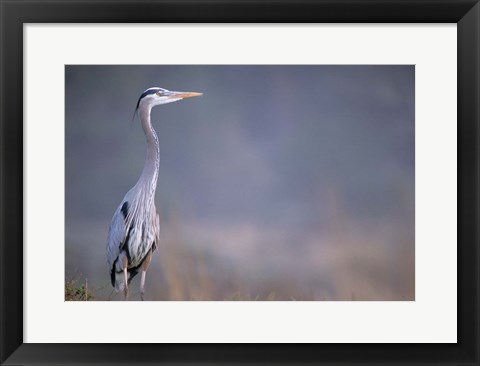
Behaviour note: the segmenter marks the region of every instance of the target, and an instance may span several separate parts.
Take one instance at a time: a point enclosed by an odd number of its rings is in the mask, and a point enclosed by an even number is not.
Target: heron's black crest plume
[[[162,93],[166,91],[165,89],[159,88],[153,87],[155,88],[150,88],[144,91],[139,98],[137,102],[135,110],[132,117],[132,125],[139,107],[140,102],[145,96],[158,93],[158,92],[162,92]]]
[[[137,113],[137,112],[138,106],[134,111],[133,116],[132,114],[131,124],[130,128],[131,127],[133,126],[133,122]]]
[[[145,96],[158,93],[159,92],[163,93],[167,90],[160,88],[149,88],[143,92],[139,98],[136,106],[136,110],[138,110],[138,109],[140,102]]]

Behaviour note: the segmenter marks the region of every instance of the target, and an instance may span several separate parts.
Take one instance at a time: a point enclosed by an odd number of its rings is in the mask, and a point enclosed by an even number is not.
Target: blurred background
[[[218,66],[111,66],[67,65],[65,69],[66,94],[65,261],[66,299],[123,300],[123,294],[113,294],[106,259],[106,241],[111,218],[126,192],[136,183],[144,163],[146,143],[138,118],[132,119],[138,98],[145,89],[156,85],[170,90],[203,92],[204,96],[157,107],[152,111],[152,122],[159,136],[161,156],[156,202],[161,222],[161,244],[153,258],[146,280],[146,300],[415,300],[415,192],[414,188],[415,126],[415,66],[274,66],[270,65]],[[131,283],[130,300],[139,300],[139,275]]]

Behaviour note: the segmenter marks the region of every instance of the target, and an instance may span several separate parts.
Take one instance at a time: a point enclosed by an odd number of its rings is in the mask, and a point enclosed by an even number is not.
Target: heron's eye
[[[157,92],[156,94],[157,96],[161,96],[163,94],[161,92]]]

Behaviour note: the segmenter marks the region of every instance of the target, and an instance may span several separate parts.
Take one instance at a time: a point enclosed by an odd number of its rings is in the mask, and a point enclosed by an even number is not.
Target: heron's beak
[[[172,92],[172,94],[168,97],[174,99],[181,98],[183,99],[188,98],[195,97],[203,95],[203,93],[193,92]]]

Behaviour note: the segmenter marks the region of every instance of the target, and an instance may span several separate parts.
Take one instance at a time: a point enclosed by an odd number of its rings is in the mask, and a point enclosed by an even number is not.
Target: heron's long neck
[[[147,144],[147,152],[144,167],[141,175],[139,179],[139,183],[145,185],[146,191],[153,195],[156,189],[159,168],[160,152],[159,147],[159,143],[157,135],[151,124],[150,113],[150,109],[140,112],[140,117],[143,129],[146,136]]]

